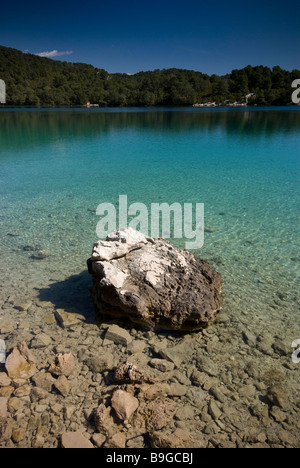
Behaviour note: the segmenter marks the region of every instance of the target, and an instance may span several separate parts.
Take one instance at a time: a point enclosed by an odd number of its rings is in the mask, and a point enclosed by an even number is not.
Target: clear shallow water
[[[288,333],[287,340],[300,338],[299,304],[300,268],[299,238],[300,158],[300,109],[280,109],[222,110],[165,109],[155,110],[136,109],[128,110],[0,110],[0,211],[1,299],[5,300],[13,292],[18,296],[34,297],[38,291],[83,271],[96,237],[97,218],[95,212],[98,204],[105,202],[117,203],[120,194],[128,194],[128,203],[141,202],[147,205],[157,202],[205,203],[205,246],[196,254],[212,263],[224,276],[225,288],[224,312],[233,317],[244,317],[248,327],[257,333],[267,326],[273,336],[285,329]],[[31,247],[40,250],[47,250],[49,255],[43,260],[33,259]],[[47,299],[57,301],[49,292]],[[183,242],[173,241],[182,248]]]

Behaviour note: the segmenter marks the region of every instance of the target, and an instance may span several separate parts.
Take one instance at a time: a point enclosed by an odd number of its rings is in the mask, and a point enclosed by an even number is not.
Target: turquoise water
[[[156,202],[205,203],[205,246],[195,253],[210,262],[224,275],[225,289],[224,312],[232,316],[247,316],[249,327],[256,327],[256,333],[267,324],[275,335],[279,330],[288,329],[293,339],[300,338],[299,307],[300,273],[299,233],[300,181],[300,108],[257,109],[163,109],[63,110],[8,109],[0,111],[0,211],[1,299],[5,300],[13,291],[21,296],[34,296],[39,289],[85,271],[85,263],[97,238],[96,227],[98,220],[95,211],[99,204],[105,202],[117,203],[120,194],[128,195],[128,203],[140,202],[148,205]],[[35,250],[48,252],[43,260],[33,259]],[[183,241],[175,240],[176,245],[183,247]]]

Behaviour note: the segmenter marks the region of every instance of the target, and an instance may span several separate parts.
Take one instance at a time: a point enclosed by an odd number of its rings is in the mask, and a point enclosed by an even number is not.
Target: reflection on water
[[[25,148],[71,138],[94,138],[114,131],[132,129],[143,131],[149,129],[153,132],[161,132],[182,133],[194,131],[205,133],[223,132],[235,137],[256,138],[262,136],[266,138],[281,134],[290,135],[299,132],[300,124],[300,111],[294,107],[277,110],[260,110],[256,108],[249,110],[230,110],[224,111],[218,110],[172,110],[168,109],[150,110],[132,109],[128,111],[123,109],[93,110],[80,109],[50,110],[37,109],[16,111],[10,110],[0,110],[0,158],[2,149]]]

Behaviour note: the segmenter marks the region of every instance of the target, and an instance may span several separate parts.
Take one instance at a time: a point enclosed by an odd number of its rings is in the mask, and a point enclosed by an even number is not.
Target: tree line
[[[149,106],[188,106],[196,103],[215,102],[221,105],[225,105],[230,102],[243,102],[247,94],[255,94],[249,100],[248,104],[262,106],[285,105],[290,104],[292,91],[291,84],[296,79],[300,79],[300,70],[287,71],[278,66],[271,68],[264,66],[248,66],[239,70],[234,70],[225,76],[209,75],[200,72],[175,68],[142,72],[132,75],[119,73],[111,74],[103,69],[96,68],[91,65],[58,61],[36,56],[13,49],[0,46],[0,78],[6,82],[7,97],[7,105],[56,106],[73,106],[84,105],[89,101],[102,107]]]

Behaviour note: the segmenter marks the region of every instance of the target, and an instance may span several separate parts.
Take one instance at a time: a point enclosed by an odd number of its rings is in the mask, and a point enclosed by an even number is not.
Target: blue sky
[[[210,74],[225,74],[236,68],[241,68],[249,64],[270,66],[279,65],[288,70],[300,67],[300,0],[285,1],[255,0],[247,2],[232,0],[225,1],[193,0],[178,1],[152,0],[126,1],[113,0],[99,1],[87,0],[81,2],[59,1],[29,1],[1,2],[0,11],[1,17],[0,44],[32,53],[43,53],[55,59],[88,63],[111,72],[134,73],[141,71],[173,67],[197,70]]]

